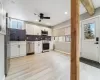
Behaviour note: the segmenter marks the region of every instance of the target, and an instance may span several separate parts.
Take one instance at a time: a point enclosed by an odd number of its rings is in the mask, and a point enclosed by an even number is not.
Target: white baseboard
[[[2,80],[5,80],[5,74],[4,76]]]
[[[62,51],[55,49],[55,51],[62,53],[69,55],[71,54],[63,51]]]

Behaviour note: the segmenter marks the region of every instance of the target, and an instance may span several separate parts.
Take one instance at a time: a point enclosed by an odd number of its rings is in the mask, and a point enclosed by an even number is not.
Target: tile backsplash
[[[51,36],[47,36],[39,35],[26,35],[26,30],[14,29],[10,28],[9,31],[10,29],[10,41],[26,41],[24,40],[29,41],[37,41],[46,40],[51,41]]]

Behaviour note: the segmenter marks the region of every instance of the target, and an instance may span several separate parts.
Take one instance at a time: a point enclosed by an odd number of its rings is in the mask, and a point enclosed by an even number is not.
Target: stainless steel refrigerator
[[[5,42],[5,75],[7,76],[10,65],[10,34],[9,25],[10,27],[9,22],[8,13],[6,13],[6,29]]]

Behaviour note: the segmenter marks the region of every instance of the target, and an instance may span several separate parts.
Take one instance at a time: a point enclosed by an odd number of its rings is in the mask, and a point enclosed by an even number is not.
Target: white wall
[[[80,20],[84,20],[89,18],[94,17],[98,15],[100,15],[100,7],[95,9],[95,14],[92,16],[91,16],[87,13],[81,14],[80,16]],[[59,28],[64,27],[71,24],[70,18],[69,20],[67,20],[61,23],[54,26],[53,28],[58,28],[61,27]]]
[[[70,42],[55,42],[55,50],[57,50],[61,51],[65,53],[70,53]]]
[[[65,40],[61,40],[60,42],[60,40],[56,40],[54,44],[55,48],[55,50],[57,50],[61,51],[65,53],[70,53],[70,42],[66,42]],[[71,31],[70,33],[70,25],[62,27],[57,28],[59,27],[53,29],[53,36],[57,36],[58,37],[68,35],[70,35]],[[64,39],[65,39],[65,38],[64,37]]]
[[[3,80],[4,76],[4,35],[0,34],[0,80]]]
[[[70,46],[71,44],[70,43],[66,43],[66,42],[55,42],[55,49],[57,49],[57,50],[61,50],[65,52],[66,51],[66,52],[70,52]],[[100,7],[95,10],[96,11],[95,13],[94,16],[90,16],[88,13],[85,13],[80,16],[80,20],[83,20],[100,15]],[[57,25],[56,25],[53,27],[53,31],[57,29],[63,28],[63,27],[70,27],[69,25],[70,25],[70,20],[68,20]],[[80,39],[81,39],[81,35],[80,35]],[[67,29],[66,32],[69,32],[67,31],[68,29]],[[80,32],[80,34],[82,33]],[[81,49],[81,46],[80,49]],[[81,25],[80,26],[81,27]],[[82,29],[80,28],[80,29]],[[63,47],[63,46],[65,46]],[[70,29],[69,30],[70,30]],[[53,32],[54,33],[54,32]],[[81,43],[81,42],[80,42]],[[81,44],[80,44],[81,45]],[[81,51],[81,50],[80,51]]]

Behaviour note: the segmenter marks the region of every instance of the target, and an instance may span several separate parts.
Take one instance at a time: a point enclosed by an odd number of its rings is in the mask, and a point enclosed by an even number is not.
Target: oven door
[[[49,50],[49,43],[43,43],[43,50]]]

